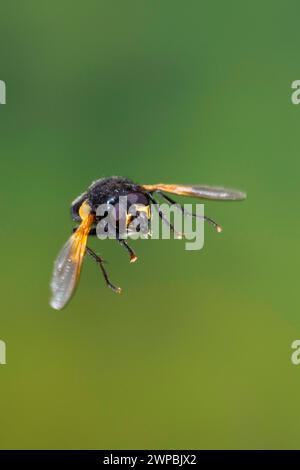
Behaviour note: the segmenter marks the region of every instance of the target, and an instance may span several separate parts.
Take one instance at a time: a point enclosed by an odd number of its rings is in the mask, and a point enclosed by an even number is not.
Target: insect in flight
[[[99,205],[108,204],[116,207],[120,196],[126,196],[129,205],[147,207],[147,218],[150,219],[151,215],[150,206],[157,203],[156,196],[160,195],[168,204],[175,204],[175,202],[168,194],[173,194],[213,200],[242,200],[246,198],[246,194],[240,191],[218,187],[191,185],[162,184],[146,185],[137,184],[128,179],[116,176],[97,180],[91,184],[87,190],[73,201],[71,208],[72,219],[80,225],[74,229],[71,236],[61,250],[55,262],[53,275],[51,283],[52,297],[50,303],[53,308],[59,310],[63,308],[71,298],[79,279],[83,260],[85,254],[90,255],[100,267],[107,285],[115,292],[120,293],[121,289],[110,282],[105,268],[103,259],[87,246],[88,235],[96,235],[96,225],[100,220],[96,213]],[[130,262],[137,261],[137,256],[125,239],[117,235],[118,242],[129,252]],[[203,216],[204,219],[215,227],[217,231],[221,232],[221,227],[208,217]],[[182,212],[186,214],[184,207],[179,205]],[[160,219],[164,220],[163,214],[159,212]],[[175,228],[169,223],[170,228]]]

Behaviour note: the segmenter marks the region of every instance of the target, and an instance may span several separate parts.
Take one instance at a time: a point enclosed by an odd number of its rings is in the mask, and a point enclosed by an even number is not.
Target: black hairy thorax
[[[96,213],[98,206],[105,204],[110,204],[114,205],[117,204],[120,196],[127,196],[128,200],[128,205],[135,204],[137,203],[147,205],[149,204],[149,199],[146,191],[141,186],[126,178],[114,176],[108,178],[104,178],[94,181],[84,193],[79,196],[72,202],[71,209],[71,213],[73,220],[80,221],[79,210],[85,200],[91,208],[92,212]]]

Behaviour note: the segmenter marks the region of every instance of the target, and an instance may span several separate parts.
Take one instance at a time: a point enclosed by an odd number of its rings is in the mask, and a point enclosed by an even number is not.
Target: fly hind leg
[[[121,293],[122,289],[119,287],[114,286],[110,281],[108,277],[108,275],[104,267],[104,263],[103,259],[96,254],[93,250],[88,247],[86,247],[86,253],[90,255],[96,262],[99,265],[105,280],[107,286],[111,288],[114,292],[119,293]]]

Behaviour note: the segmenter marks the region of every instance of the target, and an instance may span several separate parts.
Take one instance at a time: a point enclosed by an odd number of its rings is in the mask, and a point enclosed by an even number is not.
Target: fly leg
[[[123,246],[126,249],[129,254],[130,258],[130,263],[131,263],[135,262],[138,258],[134,251],[133,250],[124,239],[118,239],[118,241],[122,247]]]
[[[107,286],[111,288],[114,292],[119,293],[121,293],[122,289],[119,287],[114,286],[110,281],[108,277],[108,275],[103,265],[104,262],[102,258],[97,255],[93,250],[88,247],[86,247],[86,253],[90,255],[96,262],[99,265],[105,280]]]
[[[197,218],[201,218],[208,222],[210,224],[215,228],[217,232],[221,232],[223,228],[219,225],[212,219],[206,216],[199,216],[193,213],[191,213],[185,210],[183,206],[175,201],[171,198],[160,191],[156,191],[157,195],[158,194],[170,204],[174,204],[181,210],[184,215],[191,216]]]
[[[154,197],[149,193],[147,193],[149,197],[149,198],[155,205],[155,207],[161,220],[169,226],[172,232],[173,233],[179,238],[183,238],[184,236],[184,234],[180,232],[177,231],[172,223],[167,219],[159,208],[158,206],[157,208],[158,203]]]

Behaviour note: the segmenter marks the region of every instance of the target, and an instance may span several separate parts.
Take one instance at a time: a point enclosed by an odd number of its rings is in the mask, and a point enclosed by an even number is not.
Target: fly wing
[[[246,193],[238,190],[225,188],[221,187],[208,186],[204,185],[187,185],[165,184],[156,184],[154,185],[142,185],[143,188],[149,191],[162,191],[185,196],[189,196],[206,199],[219,200],[242,200],[246,198]]]
[[[74,234],[68,240],[61,250],[55,262],[51,284],[52,296],[49,304],[55,309],[60,310],[67,304],[73,294],[79,279],[81,270],[82,263],[86,248],[87,238],[92,222],[92,220],[87,220],[92,216],[88,216],[82,223]]]

